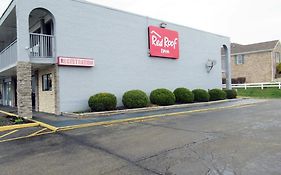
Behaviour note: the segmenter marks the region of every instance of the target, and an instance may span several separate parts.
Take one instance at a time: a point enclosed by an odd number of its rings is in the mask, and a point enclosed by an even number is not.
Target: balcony
[[[29,49],[30,53],[30,58],[54,58],[54,36],[52,35],[40,34],[34,33],[30,33],[30,45]]]
[[[56,62],[55,58],[54,49],[55,44],[54,43],[54,36],[52,35],[39,34],[35,33],[30,33],[30,44],[28,52],[30,58],[30,62],[34,63],[51,64],[55,63]],[[0,71],[2,71],[16,65],[17,59],[17,40],[13,42],[7,47],[0,52]]]
[[[0,71],[4,69],[6,69],[10,67],[11,67],[16,64],[17,60],[17,40],[16,40],[10,44],[10,45],[0,52]]]

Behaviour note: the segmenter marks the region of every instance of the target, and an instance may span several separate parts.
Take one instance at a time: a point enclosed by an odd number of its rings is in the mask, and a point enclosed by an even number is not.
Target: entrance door
[[[3,103],[4,101],[3,105],[10,106],[12,106],[12,82],[10,81],[8,82],[4,82],[3,93]]]
[[[0,83],[0,105],[3,105],[3,85],[4,84]]]

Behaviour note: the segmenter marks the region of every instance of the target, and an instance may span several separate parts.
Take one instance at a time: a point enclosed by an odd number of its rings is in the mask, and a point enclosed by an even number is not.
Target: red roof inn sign
[[[70,66],[87,67],[91,67],[95,66],[95,63],[93,59],[88,58],[84,58],[70,57],[58,57],[58,65],[63,66]]]
[[[149,42],[150,56],[155,57],[160,57],[171,58],[175,59],[179,58],[179,40],[178,33],[177,31],[169,30],[164,28],[160,28],[155,26],[149,26]]]

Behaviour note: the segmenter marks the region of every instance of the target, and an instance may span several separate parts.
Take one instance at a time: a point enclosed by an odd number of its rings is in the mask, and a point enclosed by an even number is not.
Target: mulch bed
[[[16,124],[13,122],[14,119],[10,117],[0,115],[0,126],[4,126]]]

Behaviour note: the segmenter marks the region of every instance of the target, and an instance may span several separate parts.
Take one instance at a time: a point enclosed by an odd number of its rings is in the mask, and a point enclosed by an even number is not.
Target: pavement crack
[[[60,133],[58,134],[64,137],[68,140],[70,140],[78,144],[79,145],[83,146],[88,148],[95,149],[108,154],[125,161],[129,163],[130,164],[142,169],[151,173],[159,175],[163,175],[163,173],[157,171],[152,169],[150,169],[141,165],[136,162],[138,161],[133,161],[129,159],[110,150],[102,147],[97,144],[95,144],[89,143],[83,140],[73,136],[68,135],[64,133]],[[110,172],[107,172],[103,174],[106,174]],[[122,168],[125,167],[127,166],[123,166]],[[118,167],[120,168],[122,167]]]
[[[189,149],[189,148],[199,144],[201,144],[215,139],[215,137],[211,138],[209,137],[207,137],[196,141],[194,141],[190,143],[185,144],[178,147],[173,148],[164,150],[160,152],[159,152],[156,154],[141,158],[135,161],[136,162],[141,162],[151,158],[156,157],[160,155],[165,154],[169,152],[185,148]]]
[[[147,125],[157,127],[161,127],[163,128],[176,130],[180,131],[191,132],[197,133],[212,134],[222,134],[219,132],[203,131],[197,130],[186,129],[173,127],[169,126],[155,124],[144,122],[142,122],[143,125]]]

